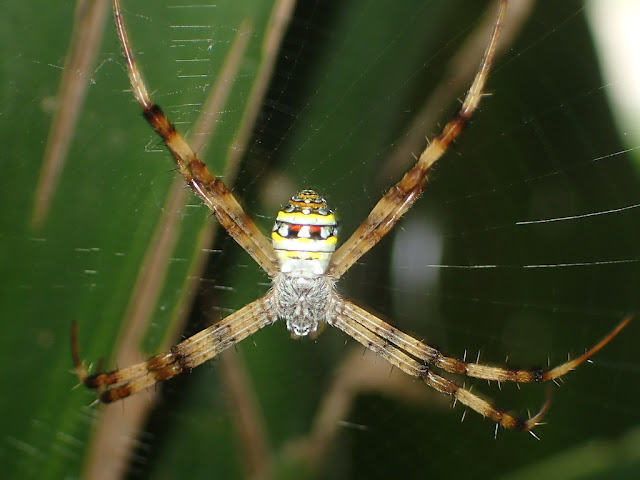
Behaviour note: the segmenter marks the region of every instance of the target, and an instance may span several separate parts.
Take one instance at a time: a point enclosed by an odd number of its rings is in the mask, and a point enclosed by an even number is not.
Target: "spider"
[[[272,285],[267,294],[175,346],[139,364],[105,373],[87,374],[80,359],[77,344],[77,325],[72,330],[72,351],[76,374],[85,386],[97,390],[98,399],[105,403],[113,402],[200,365],[264,327],[282,319],[293,338],[315,337],[324,323],[339,329],[407,374],[419,379],[439,392],[445,394],[506,428],[530,432],[539,423],[549,406],[549,398],[535,416],[519,418],[499,409],[467,389],[437,373],[435,369],[489,381],[526,383],[556,380],[583,363],[613,339],[632,319],[628,316],[595,345],[580,356],[553,368],[527,370],[485,365],[447,357],[437,349],[412,337],[339,295],[336,290],[336,282],[356,261],[384,237],[419,197],[425,186],[430,169],[462,131],[479,105],[493,59],[508,1],[501,2],[491,35],[478,70],[459,111],[438,136],[432,139],[415,164],[379,201],[368,216],[347,241],[336,250],[338,229],[334,214],[322,197],[313,190],[305,189],[293,196],[287,206],[278,213],[269,242],[245,212],[226,186],[208,170],[167,118],[159,106],[153,103],[134,60],[118,0],[113,0],[115,24],[122,48],[132,89],[146,119],[166,144],[186,182],[211,210],[220,224],[239,245],[247,251],[271,279]]]

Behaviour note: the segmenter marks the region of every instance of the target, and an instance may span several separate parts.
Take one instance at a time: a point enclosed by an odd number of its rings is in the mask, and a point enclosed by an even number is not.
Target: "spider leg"
[[[215,177],[201,161],[171,123],[158,105],[153,103],[134,60],[118,0],[113,0],[113,8],[116,27],[121,44],[133,93],[143,112],[144,117],[164,141],[175,160],[179,170],[187,183],[193,190],[212,211],[221,225],[254,259],[269,276],[273,277],[278,270],[277,258],[270,241],[263,235],[253,221],[249,218],[235,198],[222,181]]]
[[[448,372],[492,381],[524,383],[541,382],[555,380],[573,370],[586,361],[606,345],[624,329],[633,317],[629,316],[623,320],[597,343],[578,357],[553,368],[528,370],[497,367],[462,361],[446,356],[437,349],[430,346],[395,328],[369,312],[347,300],[343,300],[343,312],[349,317],[377,336],[391,343],[411,356]]]
[[[438,392],[452,396],[456,400],[484,416],[498,423],[506,428],[524,431],[529,431],[539,424],[549,406],[549,397],[537,415],[524,419],[516,417],[497,408],[479,396],[449,380],[433,372],[430,366],[419,362],[402,351],[395,345],[373,333],[358,322],[358,320],[349,316],[348,310],[339,305],[337,307],[338,313],[332,321],[332,325],[346,333],[357,341],[409,375],[420,379]]]
[[[88,375],[83,365],[79,352],[77,337],[77,323],[75,320],[72,325],[71,338],[71,344],[72,358],[74,366],[74,372],[82,384]]]
[[[215,324],[196,334],[173,347],[167,352],[156,355],[145,361],[129,367],[104,373],[88,375],[82,366],[77,345],[77,327],[74,323],[72,331],[72,352],[76,375],[85,386],[97,390],[99,399],[106,404],[126,397],[159,381],[166,380],[191,369],[213,358],[226,349],[236,344],[274,321],[269,312],[269,297],[264,297],[249,304]]]
[[[388,191],[376,205],[365,220],[352,235],[332,256],[327,273],[338,280],[358,259],[381,240],[389,232],[402,216],[413,204],[423,191],[430,168],[446,151],[448,147],[460,134],[477,108],[483,95],[483,91],[495,53],[499,34],[508,1],[504,0],[500,6],[490,41],[486,49],[479,69],[459,112],[444,128],[440,135],[431,140],[420,156],[417,162],[404,176],[401,180]]]

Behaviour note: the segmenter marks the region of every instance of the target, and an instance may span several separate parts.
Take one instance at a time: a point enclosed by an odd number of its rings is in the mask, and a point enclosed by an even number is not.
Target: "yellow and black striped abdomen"
[[[305,277],[316,276],[324,274],[328,266],[329,260],[336,248],[338,231],[336,218],[324,199],[313,190],[305,189],[293,196],[287,206],[278,213],[272,232],[272,242],[280,263],[280,271],[291,275]]]

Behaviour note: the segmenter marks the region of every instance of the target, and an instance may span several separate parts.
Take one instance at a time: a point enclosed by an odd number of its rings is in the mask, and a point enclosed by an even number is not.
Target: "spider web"
[[[21,193],[6,184],[6,251],[18,252],[38,275],[15,274],[5,278],[6,316],[22,327],[4,336],[4,365],[19,365],[2,376],[12,395],[1,400],[3,435],[0,456],[14,478],[76,478],[87,462],[103,473],[124,454],[132,454],[124,475],[133,478],[240,478],[257,465],[270,468],[271,478],[306,478],[309,458],[295,448],[319,446],[318,437],[307,437],[330,395],[352,393],[353,404],[333,419],[330,443],[316,464],[319,478],[382,478],[407,476],[548,477],[569,478],[637,472],[638,368],[631,348],[637,326],[633,323],[615,342],[553,390],[553,404],[539,442],[522,433],[500,431],[494,441],[494,425],[474,413],[455,407],[378,359],[352,352],[353,342],[329,328],[317,341],[292,342],[282,324],[261,331],[223,359],[167,384],[148,417],[141,416],[140,434],[119,431],[92,458],[89,428],[101,419],[87,392],[71,391],[68,335],[70,319],[79,321],[83,356],[94,361],[111,353],[137,276],[127,260],[145,255],[150,235],[169,210],[165,197],[174,178],[167,155],[139,116],[127,92],[117,44],[111,34],[98,55],[87,102],[48,227],[36,233],[21,226],[19,204],[31,205],[34,165],[39,165],[48,122],[37,120],[54,96],[67,38],[60,33],[57,48],[44,52],[25,42],[20,53],[34,59],[42,86],[7,87],[3,98],[12,131],[33,130],[32,137],[19,142],[4,135],[10,158],[5,177],[30,187]],[[341,292],[452,356],[479,357],[488,363],[532,366],[559,363],[594,343],[627,313],[638,309],[638,182],[634,163],[640,143],[638,121],[621,115],[609,101],[626,81],[623,74],[600,72],[610,54],[593,45],[586,13],[579,1],[539,5],[523,18],[522,30],[504,33],[507,50],[501,53],[487,86],[490,92],[466,132],[436,166],[426,192],[394,232],[350,270],[340,284]],[[251,137],[238,164],[230,163],[228,139],[237,135],[244,118],[240,105],[251,89],[255,58],[242,62],[237,77],[247,81],[216,114],[204,160],[218,171],[232,165],[227,179],[254,218],[268,231],[275,211],[300,187],[316,188],[337,208],[344,240],[425,144],[418,137],[436,135],[471,81],[452,78],[449,64],[479,26],[486,7],[462,2],[350,2],[304,2],[295,11]],[[137,57],[155,99],[193,142],[202,135],[194,129],[209,90],[243,27],[259,40],[261,28],[221,17],[223,8],[177,1],[168,6],[127,1],[123,6]],[[186,313],[187,278],[198,280],[198,295],[186,330],[190,333],[265,293],[267,280],[225,234],[214,237],[206,270],[194,268],[194,239],[199,239],[208,213],[190,196],[178,211],[182,226],[169,260],[167,277],[178,278],[162,287],[142,349],[155,353],[177,328],[175,318]],[[466,384],[506,409],[535,411],[545,399],[543,386],[488,385],[467,380]],[[426,119],[417,120],[423,103],[432,101],[432,92],[444,92],[442,104],[430,102]],[[22,272],[28,269],[4,253],[2,270]],[[136,408],[129,400],[112,409],[124,418]],[[25,126],[16,111],[26,105]],[[13,52],[11,65],[22,65]]]

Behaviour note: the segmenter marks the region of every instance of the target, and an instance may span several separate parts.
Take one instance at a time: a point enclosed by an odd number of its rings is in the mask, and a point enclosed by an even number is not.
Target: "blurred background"
[[[364,351],[342,333],[328,328],[316,341],[291,341],[283,324],[266,328],[208,365],[107,408],[93,404],[94,394],[75,385],[70,352],[71,324],[78,323],[80,351],[86,366],[124,367],[161,351],[267,292],[269,281],[245,252],[216,227],[209,211],[184,186],[169,155],[144,120],[130,92],[108,1],[22,2],[4,1],[1,116],[0,249],[2,332],[0,336],[0,458],[6,478],[167,478],[384,478],[395,477],[554,478],[633,478],[640,469],[640,365],[634,348],[639,329],[636,320],[592,360],[553,387],[551,408],[536,440],[528,434],[494,429],[494,423],[458,406]],[[581,354],[639,305],[639,215],[637,58],[625,52],[624,25],[640,19],[633,2],[517,2],[511,4],[485,99],[467,130],[435,167],[425,194],[396,229],[344,276],[339,291],[406,331],[453,356],[525,367],[554,365]],[[497,9],[496,2],[347,0],[310,2],[243,0],[208,3],[123,1],[122,7],[136,59],[153,96],[214,172],[221,176],[266,233],[277,210],[301,187],[318,189],[337,210],[344,240],[455,112],[472,79]],[[523,416],[543,405],[545,385],[502,385],[456,378],[477,393]]]

